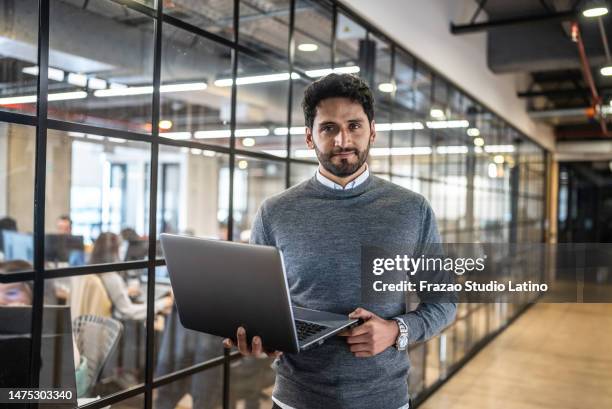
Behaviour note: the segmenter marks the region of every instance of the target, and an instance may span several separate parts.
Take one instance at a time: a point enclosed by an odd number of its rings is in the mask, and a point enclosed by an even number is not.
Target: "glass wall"
[[[18,304],[25,323],[32,323],[44,361],[50,363],[56,378],[41,369],[40,382],[77,387],[79,404],[96,401],[96,407],[204,408],[269,406],[274,375],[269,360],[241,360],[235,351],[226,355],[218,338],[184,329],[177,317],[158,235],[168,232],[247,242],[256,210],[265,198],[312,177],[317,167],[314,153],[306,148],[301,100],[307,84],[334,70],[359,75],[369,83],[375,93],[377,138],[368,160],[372,173],[424,195],[433,207],[445,242],[541,242],[543,233],[546,152],[480,103],[335,1],[318,0],[217,1],[50,0],[49,18],[38,25],[38,1],[4,2],[0,76],[0,313],[6,313],[5,305]],[[518,305],[460,305],[456,322],[429,342],[410,347],[412,370],[408,380],[413,398],[423,397],[432,385],[449,376],[483,339],[504,326],[518,311]],[[50,323],[62,323],[75,334],[64,331],[53,346],[46,341]],[[41,355],[27,348],[20,359],[24,362]],[[38,36],[49,40],[48,49],[37,50]],[[39,64],[48,77],[38,89]],[[38,62],[39,51],[50,58]],[[30,324],[21,329],[29,336]],[[56,354],[60,347],[71,353]]]

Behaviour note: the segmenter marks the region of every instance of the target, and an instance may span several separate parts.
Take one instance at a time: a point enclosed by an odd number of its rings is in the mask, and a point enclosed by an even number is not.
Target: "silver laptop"
[[[323,343],[326,339],[346,328],[358,324],[358,319],[349,319],[344,315],[292,306],[281,253],[274,247],[255,245],[167,234],[161,234],[161,242],[181,323],[186,328],[236,340],[236,330],[240,325],[246,329],[249,345],[254,335],[260,336],[264,347],[269,350],[277,350],[295,353]]]

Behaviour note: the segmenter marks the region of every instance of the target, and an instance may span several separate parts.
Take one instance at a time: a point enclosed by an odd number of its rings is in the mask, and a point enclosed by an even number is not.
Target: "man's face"
[[[370,144],[374,142],[376,135],[374,128],[374,121],[369,122],[361,104],[346,98],[335,98],[323,99],[318,105],[312,129],[306,128],[306,144],[315,151],[321,166],[334,175],[340,177],[345,177],[353,174],[361,167],[366,160],[369,152]]]
[[[71,224],[69,220],[63,219],[58,219],[56,223],[56,225],[58,233],[63,234],[71,234]]]

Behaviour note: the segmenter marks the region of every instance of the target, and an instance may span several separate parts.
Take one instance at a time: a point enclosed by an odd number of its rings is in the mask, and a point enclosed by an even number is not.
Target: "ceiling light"
[[[251,137],[264,136],[268,136],[270,132],[269,129],[265,128],[255,128],[251,129],[236,129],[235,134],[236,137]]]
[[[74,137],[82,138],[85,137],[85,133],[79,132],[73,132],[69,131],[68,134],[69,136]]]
[[[93,77],[88,79],[88,87],[91,89],[102,90],[107,88],[107,83],[105,80]]]
[[[87,139],[89,139],[98,141],[102,141],[106,138],[104,136],[98,135],[87,134]]]
[[[204,82],[197,82],[195,83],[189,83],[169,84],[161,85],[160,90],[161,93],[170,92],[178,92],[193,91],[204,90],[207,88],[207,84]]]
[[[478,128],[468,128],[466,132],[468,136],[472,137],[476,137],[480,136],[480,132]]]
[[[469,127],[469,121],[465,120],[452,120],[450,121],[430,121],[426,122],[427,127],[431,129],[436,129],[457,128],[465,128]]]
[[[601,68],[600,71],[601,75],[606,76],[611,76],[612,74],[612,66],[610,65],[609,65]]]
[[[248,166],[248,162],[245,160],[240,160],[238,163],[238,167],[243,170],[247,168]]]
[[[496,178],[497,176],[497,165],[494,163],[489,163],[488,166],[488,176],[491,178]]]
[[[87,82],[88,80],[86,75],[74,73],[69,73],[67,78],[67,82],[70,84],[81,87],[85,87],[87,86]]]
[[[190,151],[192,154],[197,155],[203,154],[202,153],[202,149],[196,148],[191,148]]]
[[[394,92],[396,88],[394,84],[390,83],[380,83],[378,87],[379,91],[386,93],[390,93]]]
[[[87,97],[87,93],[83,91],[77,91],[73,92],[68,92],[48,94],[48,101],[72,100],[73,99],[82,99]],[[34,103],[38,100],[36,95],[28,95],[26,96],[10,97],[4,98],[0,98],[0,105],[10,105],[17,104]]]
[[[494,156],[494,162],[497,164],[503,164],[505,159],[504,160],[504,156],[500,154]]]
[[[403,130],[417,130],[424,129],[423,123],[419,122],[404,122],[400,123],[375,123],[375,130],[379,132],[389,131],[392,130],[396,131]]]
[[[313,52],[318,50],[318,45],[310,43],[303,43],[298,45],[298,50],[305,52]]]
[[[48,79],[54,80],[60,82],[64,80],[65,74],[63,70],[55,68],[49,67],[48,70]],[[36,76],[39,74],[39,70],[38,66],[32,66],[28,67],[22,68],[22,72],[31,75]]]
[[[464,154],[468,153],[468,149],[467,146],[463,146],[459,145],[461,146],[438,146],[435,151],[439,154]]]
[[[515,148],[513,145],[488,145],[484,147],[484,151],[488,153],[510,153],[514,152]]]
[[[160,132],[160,137],[163,137],[171,139],[180,140],[186,140],[191,139],[191,132],[162,132],[161,134]]]
[[[432,108],[430,111],[430,116],[433,118],[444,118],[445,116],[444,110],[436,108]]]
[[[483,138],[481,137],[477,137],[475,138],[474,138],[473,142],[475,146],[480,147],[484,146],[485,142]]]
[[[167,130],[172,128],[173,124],[172,121],[168,120],[160,120],[159,123],[159,128],[163,130]]]
[[[207,157],[212,157],[216,156],[216,155],[215,151],[207,150],[203,150],[202,154]]]
[[[120,85],[106,89],[96,90],[93,94],[97,97],[128,96],[149,94],[153,93],[153,86],[125,87],[121,87]],[[201,82],[197,83],[169,84],[160,86],[160,93],[171,92],[176,92],[200,90],[206,89],[207,87],[206,83]]]
[[[264,83],[271,82],[284,81],[289,80],[290,76],[293,79],[298,79],[300,78],[299,74],[295,73],[290,74],[288,73],[280,73],[276,74],[272,74],[252,76],[243,77],[239,77],[235,80],[237,85],[244,85]],[[219,79],[214,81],[214,85],[218,87],[227,87],[233,85],[233,81],[230,77],[230,79]]]
[[[110,142],[119,143],[125,143],[126,141],[126,139],[122,138],[108,137],[108,141]]]
[[[304,135],[305,133],[305,128],[306,127],[303,126],[299,127],[291,127],[289,131],[291,135]],[[286,136],[288,131],[288,128],[284,127],[280,127],[274,129],[273,133],[278,136]]]
[[[242,140],[242,145],[246,147],[253,147],[255,144],[255,139],[251,138],[252,137],[248,137],[243,139]]]
[[[357,73],[361,70],[359,66],[347,66],[343,67],[338,67],[333,69],[331,68],[318,69],[314,70],[309,70],[305,72],[307,76],[312,78],[319,77],[327,75],[331,73],[345,73],[352,74]]]

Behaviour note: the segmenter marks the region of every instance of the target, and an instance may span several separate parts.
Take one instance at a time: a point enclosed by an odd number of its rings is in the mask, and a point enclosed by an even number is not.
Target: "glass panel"
[[[280,156],[286,156],[288,87],[289,73],[287,68],[279,69],[271,67],[268,63],[258,60],[244,54],[239,55],[239,72],[237,82],[236,129],[236,148],[265,152]]]
[[[54,0],[50,9],[50,38],[49,65],[65,72],[63,81],[50,84],[48,114],[50,118],[84,123],[111,128],[124,129],[146,133],[151,131],[151,118],[154,27],[153,20],[137,12],[110,1],[95,0],[84,2]]]
[[[35,127],[0,122],[0,261],[17,260],[23,260],[33,264],[34,247],[33,238],[33,219],[35,156]]]
[[[234,39],[233,17],[234,1],[220,1],[201,0],[197,1],[189,0],[172,0],[174,1],[164,3],[164,13],[193,25],[230,40]]]
[[[154,409],[216,409],[222,407],[223,379],[223,367],[219,366],[202,371],[190,376],[176,380],[169,384],[153,390]],[[231,389],[235,388],[234,384],[231,384]]]
[[[254,51],[260,54],[269,56],[275,59],[286,59],[288,55],[289,24],[290,0],[272,0],[264,2],[260,2],[252,0],[240,0],[240,20],[239,25],[240,29],[239,42]]]
[[[336,31],[335,68],[341,68],[347,72],[357,73],[364,78],[368,79],[374,73],[372,63],[375,53],[375,45],[374,41],[366,39],[366,32],[365,28],[354,21],[343,13],[338,13]]]
[[[309,165],[300,163],[291,163],[290,168],[291,175],[290,179],[290,183],[292,186],[302,182],[308,180],[314,176],[318,169],[318,165],[316,164]]]
[[[285,164],[282,162],[271,161],[242,157],[237,157],[234,174],[234,241],[248,242],[250,237],[250,229],[255,215],[260,205],[264,199],[285,189]]]
[[[95,135],[48,130],[47,171],[45,220],[46,234],[45,257],[48,268],[147,259],[148,212],[149,194],[148,190],[150,151],[149,143]]]
[[[0,110],[19,112],[32,115],[36,115],[36,104],[38,69],[37,49],[38,37],[38,0],[21,0],[14,2],[2,1],[3,12],[0,16],[0,25],[2,32],[0,39],[2,54],[0,61]],[[50,88],[63,80],[64,73],[52,64],[48,74]]]
[[[295,46],[294,67],[314,76],[314,70],[330,69],[331,65],[332,11],[328,5],[315,2],[311,0],[296,0],[295,21],[295,29],[294,36]]]
[[[272,407],[271,397],[275,379],[275,372],[270,368],[274,358],[254,358],[250,357],[239,360],[230,372],[230,383],[232,386],[230,390],[230,407],[243,408],[265,408]]]
[[[58,373],[58,365],[72,367],[71,379],[63,377],[63,382],[73,382],[76,386],[78,399],[95,400],[144,382],[145,361],[146,317],[147,304],[146,297],[146,284],[136,286],[134,282],[140,282],[139,272],[130,271],[110,272],[45,280],[45,309],[43,313],[43,322],[54,319],[62,323],[68,335],[68,341],[62,354],[56,354],[51,358],[45,358],[43,345],[43,362],[52,362],[51,368]]]
[[[173,139],[194,139],[209,144],[229,146],[231,111],[231,80],[232,76],[231,49],[165,23],[163,31],[164,36],[162,46],[162,70],[161,75],[162,87],[168,91],[161,93],[161,115],[159,124],[161,136]]]

